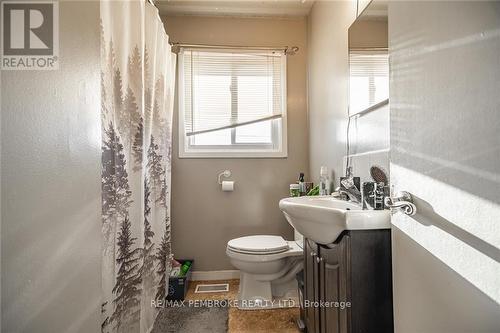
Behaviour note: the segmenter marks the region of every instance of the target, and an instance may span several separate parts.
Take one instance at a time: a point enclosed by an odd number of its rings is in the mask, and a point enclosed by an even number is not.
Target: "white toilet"
[[[238,308],[243,309],[260,309],[297,306],[297,284],[295,276],[303,267],[303,253],[301,241],[286,241],[280,236],[256,235],[232,239],[227,244],[226,252],[233,266],[240,270],[240,282],[238,300]]]

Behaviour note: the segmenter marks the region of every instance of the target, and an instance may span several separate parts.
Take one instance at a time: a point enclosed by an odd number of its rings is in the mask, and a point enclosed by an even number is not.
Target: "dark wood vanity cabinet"
[[[319,264],[319,300],[330,302],[346,302],[350,299],[348,293],[349,287],[349,265],[348,261],[350,256],[348,252],[350,248],[349,245],[350,238],[347,234],[339,242],[328,247],[319,246],[318,262]],[[320,307],[320,332],[324,333],[331,332],[348,332],[348,313],[347,308],[342,309],[340,303],[336,306],[330,307],[324,306]]]
[[[318,245],[312,241],[304,239],[304,302],[309,304],[315,302],[319,299],[319,266],[316,260],[318,252]],[[308,333],[319,333],[319,309],[311,306],[306,306],[304,310],[305,316],[303,319]]]
[[[391,249],[390,230],[360,230],[358,231],[347,231],[340,235],[336,242],[326,245],[319,245],[308,239],[304,239],[304,295],[305,315],[304,322],[308,333],[389,333],[393,332],[392,283]]]

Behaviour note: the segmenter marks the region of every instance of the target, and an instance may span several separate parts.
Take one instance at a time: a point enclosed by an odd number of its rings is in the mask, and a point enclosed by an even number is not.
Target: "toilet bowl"
[[[232,265],[240,271],[240,282],[237,306],[241,309],[261,309],[297,306],[297,284],[295,276],[303,267],[302,243],[295,241],[286,241],[280,236],[256,235],[232,239],[227,244],[226,252]]]

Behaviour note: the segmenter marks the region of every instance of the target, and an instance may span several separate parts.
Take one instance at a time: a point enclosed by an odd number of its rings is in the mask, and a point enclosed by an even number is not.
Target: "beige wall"
[[[397,214],[393,215],[393,266],[395,329],[396,333],[499,332],[500,327],[500,109],[500,2],[389,2],[389,29],[391,72],[390,94],[391,104],[391,178],[396,190],[408,190],[416,199],[418,214],[412,217]]]
[[[349,48],[388,48],[388,24],[387,20],[375,20],[361,19],[361,16],[349,29],[348,33],[349,35]]]
[[[348,98],[348,28],[355,18],[356,14],[356,1],[316,1],[308,18],[308,89],[309,111],[309,159],[310,171],[317,182],[321,165],[328,166],[335,178],[335,184],[338,184],[338,179],[342,173],[342,160],[345,153]]]
[[[101,274],[100,266],[101,232],[100,146],[99,2],[77,1],[63,2],[59,4],[60,44],[60,69],[53,71],[1,71],[1,148],[2,152],[1,179],[1,204],[2,326],[1,332],[83,332],[100,332]]]
[[[178,159],[177,112],[174,118],[174,132],[172,180],[172,195],[173,251],[177,257],[195,259],[195,270],[216,270],[233,269],[226,256],[225,249],[227,241],[236,237],[255,234],[272,234],[281,235],[288,239],[292,239],[293,235],[292,229],[287,223],[278,207],[279,200],[287,196],[289,184],[295,181],[300,170],[309,174],[308,163],[308,139],[306,89],[306,20],[301,18],[293,19],[168,16],[163,18],[169,38],[174,42],[225,45],[260,46],[297,46],[301,49],[296,55],[288,57],[287,85],[288,139],[288,159]],[[232,178],[236,183],[234,192],[222,192],[216,181],[217,174],[224,169],[230,169],[233,174]]]

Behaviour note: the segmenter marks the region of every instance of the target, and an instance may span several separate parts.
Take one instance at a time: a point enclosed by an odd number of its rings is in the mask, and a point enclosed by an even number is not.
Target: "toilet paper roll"
[[[222,181],[222,191],[233,191],[234,189],[234,181]]]

